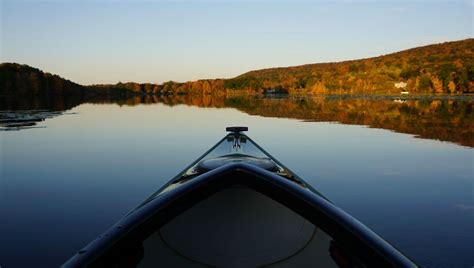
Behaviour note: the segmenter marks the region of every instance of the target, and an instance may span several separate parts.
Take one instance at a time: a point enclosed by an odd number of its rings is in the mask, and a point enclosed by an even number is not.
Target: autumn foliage
[[[290,93],[349,93],[362,92],[399,93],[399,89],[395,88],[394,84],[402,81],[407,83],[407,91],[425,93],[431,92],[438,93],[474,92],[474,38],[460,41],[450,42],[415,48],[387,55],[365,59],[331,63],[310,64],[292,67],[267,69],[252,71],[225,81],[226,88],[252,90],[258,92],[274,88],[284,88]]]
[[[332,63],[323,63],[281,68],[274,68],[252,71],[230,79],[213,79],[193,81],[183,83],[171,81],[160,84],[128,82],[124,83],[83,86],[62,78],[29,66],[12,63],[0,63],[0,95],[78,95],[88,97],[93,96],[120,96],[129,97],[135,95],[180,95],[187,94],[234,95],[260,94],[268,92],[296,94],[345,93],[399,93],[400,89],[396,88],[395,84],[401,82],[406,83],[406,89],[413,93],[474,93],[474,38],[464,40],[420,47],[382,56],[371,58]]]

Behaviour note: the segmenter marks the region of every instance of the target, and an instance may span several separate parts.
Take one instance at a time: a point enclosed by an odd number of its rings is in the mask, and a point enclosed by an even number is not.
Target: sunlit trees
[[[443,82],[437,77],[435,76],[431,78],[431,84],[435,93],[442,93],[443,91]]]
[[[411,49],[404,51],[378,57],[334,63],[309,64],[299,66],[251,71],[231,79],[212,79],[184,82],[178,82],[170,81],[160,84],[128,82],[109,85],[102,85],[82,86],[62,78],[25,65],[6,63],[0,64],[0,94],[5,95],[24,94],[34,94],[109,95],[113,96],[136,95],[143,95],[210,94],[214,95],[229,94],[250,94],[263,93],[273,89],[292,94],[345,93],[374,93],[399,93],[399,89],[394,86],[398,83],[403,82],[407,83],[406,89],[412,92],[435,92],[439,93],[474,92],[474,39],[467,39],[462,41],[450,42]]]
[[[407,89],[419,92],[453,92],[452,88],[447,87],[452,80],[455,84],[455,92],[474,92],[473,84],[474,78],[474,38],[465,40],[421,47],[374,58],[334,63],[311,64],[293,67],[264,69],[249,72],[235,78],[226,80],[224,85],[228,88],[237,90],[251,87],[255,91],[271,87],[281,86],[287,88],[290,92],[307,93],[316,92],[315,88],[321,88],[319,84],[323,85],[327,92],[377,92],[394,93],[399,91],[392,85],[403,80],[408,83]]]

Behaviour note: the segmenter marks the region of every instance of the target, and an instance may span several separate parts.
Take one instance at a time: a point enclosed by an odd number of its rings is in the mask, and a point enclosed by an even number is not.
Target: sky
[[[362,1],[352,0],[319,1],[289,0],[232,1],[228,0],[165,1],[161,0],[78,0],[0,0],[0,62],[15,62],[29,65],[85,85],[100,83],[113,83],[129,81],[159,83],[171,80],[180,82],[211,78],[230,78],[255,69],[347,60],[377,56],[422,45],[471,38],[473,34],[474,0],[419,1],[369,0]]]

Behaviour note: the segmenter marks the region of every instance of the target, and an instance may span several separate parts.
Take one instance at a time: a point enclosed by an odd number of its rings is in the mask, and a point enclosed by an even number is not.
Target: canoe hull
[[[408,258],[365,226],[343,211],[332,204],[324,198],[297,184],[276,174],[254,166],[242,163],[226,165],[203,174],[176,188],[158,196],[143,205],[120,221],[108,231],[70,259],[64,266],[69,267],[107,267],[127,263],[132,267],[139,265],[143,258],[143,244],[146,240],[186,211],[220,191],[237,186],[250,189],[278,203],[294,212],[321,230],[331,238],[331,242],[326,250],[331,254],[331,245],[345,258],[355,263],[359,263],[372,267],[415,267],[416,265]]]

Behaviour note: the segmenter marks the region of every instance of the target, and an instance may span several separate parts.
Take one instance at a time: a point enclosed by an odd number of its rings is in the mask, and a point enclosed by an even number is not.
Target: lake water
[[[58,266],[137,205],[223,137],[225,126],[244,125],[249,127],[248,134],[265,149],[340,207],[361,221],[420,264],[431,267],[472,267],[474,263],[474,172],[474,125],[473,98],[469,96],[412,96],[406,99],[388,96],[327,96],[305,97],[200,97],[180,96],[176,98],[147,97],[113,102],[109,100],[90,103],[67,100],[50,100],[1,102],[0,163],[0,267]]]

